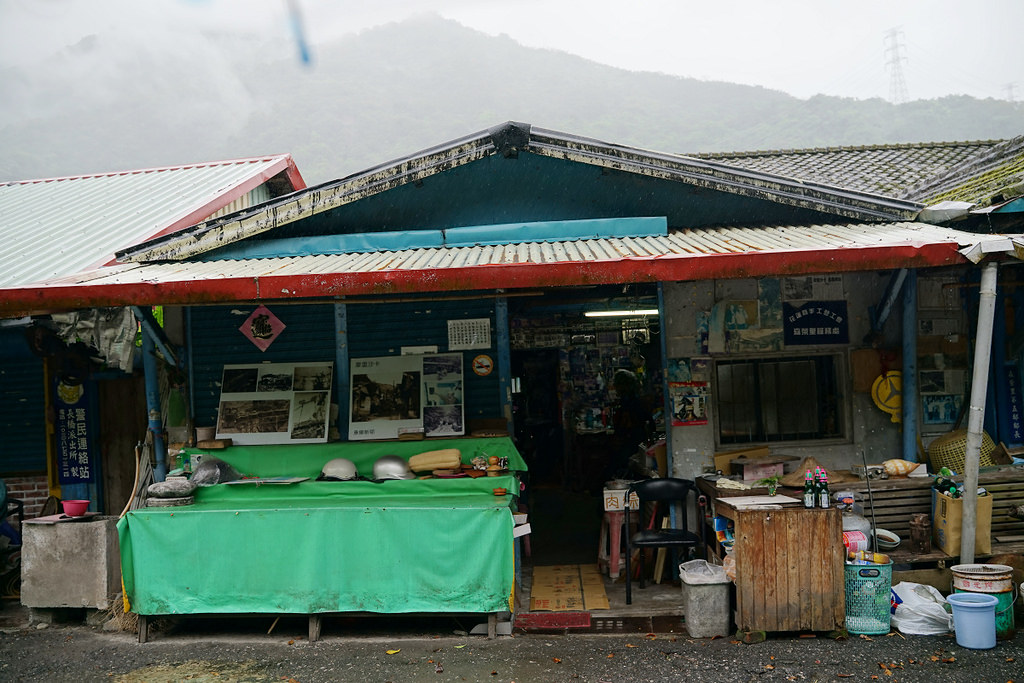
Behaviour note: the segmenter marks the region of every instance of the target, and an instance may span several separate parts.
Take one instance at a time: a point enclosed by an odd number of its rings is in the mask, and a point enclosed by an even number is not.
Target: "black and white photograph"
[[[231,438],[234,444],[245,445],[311,442],[326,442],[328,434],[329,411],[331,403],[329,390],[333,382],[333,364],[329,362],[306,362],[302,363],[265,363],[245,365],[228,365],[224,367],[216,434],[219,439]]]
[[[292,398],[291,429],[291,436],[292,440],[303,439],[314,439],[326,436],[328,395],[324,390],[316,392],[296,392]]]
[[[293,387],[293,380],[291,368],[275,369],[273,365],[266,368],[260,368],[260,373],[258,383],[257,391],[262,392],[276,392],[291,391]]]
[[[258,391],[259,369],[257,366],[240,367],[235,368],[228,366],[223,369],[221,393],[249,393]]]
[[[220,405],[217,430],[218,438],[223,434],[261,434],[288,433],[288,427],[291,402],[287,399],[272,399],[268,400],[244,400],[222,401]]]
[[[299,365],[294,368],[293,385],[293,391],[329,391],[332,385],[333,373],[333,367],[330,365]]]
[[[424,409],[424,417],[423,422],[425,435],[429,437],[447,435],[460,435],[464,433],[462,406],[440,406],[438,407],[428,407]]]

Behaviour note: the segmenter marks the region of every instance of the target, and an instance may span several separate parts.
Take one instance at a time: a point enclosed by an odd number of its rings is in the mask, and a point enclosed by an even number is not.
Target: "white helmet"
[[[358,478],[358,474],[356,466],[351,460],[344,458],[335,458],[325,464],[317,480],[341,481],[350,480]]]
[[[415,478],[415,474],[410,470],[408,463],[404,458],[396,455],[386,455],[377,459],[373,466],[373,478],[376,480],[383,480],[390,479],[403,480]]]

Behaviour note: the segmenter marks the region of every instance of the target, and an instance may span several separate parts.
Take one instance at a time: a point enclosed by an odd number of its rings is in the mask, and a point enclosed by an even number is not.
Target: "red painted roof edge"
[[[290,164],[294,165],[290,154],[283,153],[231,159],[200,162],[115,171],[79,174],[64,176],[58,176],[34,179],[28,179],[8,181],[0,181],[0,185],[12,185],[42,183],[92,178],[129,175],[215,166],[257,162],[275,159],[287,159]],[[295,189],[305,189],[304,183],[303,187]]]
[[[241,159],[230,162],[219,162],[225,165],[232,163],[254,163],[276,158],[274,162],[259,173],[255,174],[156,232],[139,239],[133,245],[173,233],[201,222],[265,182],[283,172],[292,184],[292,191],[305,189],[306,185],[290,153],[268,157],[256,157],[249,159]],[[113,258],[93,265],[84,270],[117,264],[117,259]],[[214,164],[195,164],[190,167],[196,167]]]
[[[107,306],[175,304],[180,305],[307,299],[327,299],[355,296],[547,287],[635,282],[686,281],[725,278],[743,278],[943,266],[967,263],[955,242],[731,254],[687,255],[549,264],[496,264],[432,270],[428,279],[421,269],[347,273],[312,273],[219,279],[191,279],[152,283],[86,284],[64,280],[53,284],[0,290],[0,314],[12,315]]]

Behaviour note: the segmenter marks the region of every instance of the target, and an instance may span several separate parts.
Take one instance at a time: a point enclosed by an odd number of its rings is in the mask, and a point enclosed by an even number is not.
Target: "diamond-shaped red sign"
[[[266,350],[286,327],[269,309],[261,305],[249,316],[239,329],[248,339],[262,351]]]

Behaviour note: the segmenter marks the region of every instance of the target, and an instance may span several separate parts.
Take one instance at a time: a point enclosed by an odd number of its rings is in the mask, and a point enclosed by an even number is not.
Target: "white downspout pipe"
[[[996,262],[990,261],[983,266],[981,277],[979,308],[972,383],[968,416],[968,428],[965,449],[964,495],[961,537],[960,562],[964,564],[974,563],[977,516],[977,495],[980,452],[983,439],[983,428],[994,320],[998,266]]]

